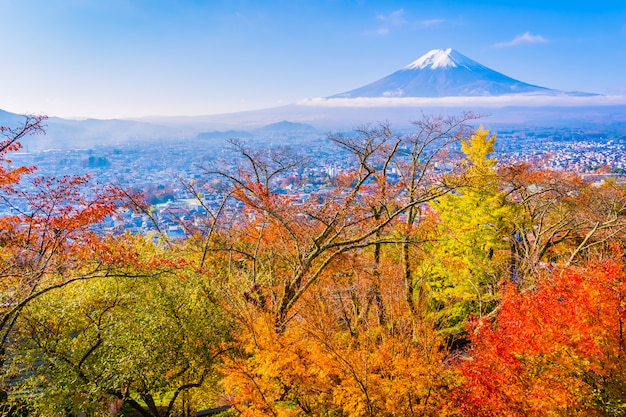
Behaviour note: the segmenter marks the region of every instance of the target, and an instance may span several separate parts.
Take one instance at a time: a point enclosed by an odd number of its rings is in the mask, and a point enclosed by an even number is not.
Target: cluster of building
[[[582,174],[592,173],[600,170],[609,174],[620,175],[626,173],[626,129],[609,129],[599,132],[595,130],[588,131],[580,129],[539,129],[535,132],[524,130],[515,130],[498,133],[500,160],[505,162],[509,160],[540,161],[545,168],[573,172],[578,172]]]
[[[196,140],[186,143],[163,142],[158,144],[138,142],[121,146],[102,146],[91,149],[53,150],[32,152],[22,151],[11,156],[13,166],[37,166],[37,175],[60,177],[64,175],[90,175],[92,187],[111,184],[127,190],[142,193],[152,208],[149,214],[128,210],[121,219],[110,219],[103,226],[138,233],[149,233],[157,230],[175,238],[203,228],[210,217],[208,211],[214,212],[222,207],[224,196],[224,180],[215,172],[253,172],[246,165],[247,161],[238,157],[238,152],[224,141],[203,141]],[[499,131],[495,158],[504,163],[523,160],[539,161],[546,168],[587,173],[602,171],[605,175],[620,176],[626,172],[626,130],[610,129],[601,132],[569,129],[512,128]],[[295,201],[308,199],[312,192],[333,188],[333,178],[355,166],[355,157],[322,137],[294,137],[289,142],[291,149],[282,148],[281,152],[293,152],[303,163],[280,172],[273,180],[274,192],[292,195]],[[274,153],[253,143],[249,143],[250,151],[260,159],[272,160]],[[0,203],[0,216],[14,213],[16,209]],[[238,203],[232,199],[225,207],[234,214]]]

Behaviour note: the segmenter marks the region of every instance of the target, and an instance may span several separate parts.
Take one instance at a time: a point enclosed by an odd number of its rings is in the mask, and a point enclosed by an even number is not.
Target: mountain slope
[[[452,49],[448,48],[432,50],[412,63],[386,77],[356,89],[329,97],[334,98],[381,97],[435,97],[458,96],[495,96],[512,94],[569,95],[587,95],[583,93],[568,93],[522,82],[490,69]]]

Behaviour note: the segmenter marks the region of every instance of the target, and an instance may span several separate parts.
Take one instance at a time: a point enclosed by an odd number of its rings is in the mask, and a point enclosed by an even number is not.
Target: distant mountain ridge
[[[550,95],[566,95],[583,96],[596,94],[573,92],[564,92],[519,81],[489,68],[465,56],[452,48],[432,50],[403,68],[391,74],[376,81],[356,89],[334,95],[328,98],[390,97],[439,97],[462,96],[497,96],[515,94]]]
[[[319,130],[307,123],[300,123],[284,120],[264,126],[249,131],[243,130],[212,131],[202,132],[197,135],[197,139],[205,140],[210,139],[230,139],[234,138],[243,139],[257,139],[269,136],[274,136],[291,137],[301,135],[312,135],[319,134]]]
[[[316,128],[306,123],[300,123],[284,120],[279,122],[278,122],[267,125],[257,129],[257,132],[262,133],[281,133],[285,134],[300,133],[311,133],[316,132]]]

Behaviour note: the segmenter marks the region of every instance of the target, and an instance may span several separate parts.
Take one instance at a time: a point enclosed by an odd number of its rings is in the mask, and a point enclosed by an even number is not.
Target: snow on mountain
[[[496,96],[514,94],[558,95],[593,95],[582,93],[569,93],[530,84],[514,79],[491,69],[465,56],[452,48],[432,50],[403,68],[379,80],[356,89],[329,97],[334,98],[381,97],[439,97],[462,96]]]
[[[469,59],[451,48],[446,49],[436,49],[430,51],[415,61],[403,68],[404,70],[419,69],[424,69],[428,67],[432,69],[443,68],[452,68],[460,66],[466,66],[468,68],[477,63]]]

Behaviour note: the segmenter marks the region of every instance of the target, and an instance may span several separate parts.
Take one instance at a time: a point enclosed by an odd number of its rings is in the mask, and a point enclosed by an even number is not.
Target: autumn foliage
[[[122,302],[106,301],[104,295],[76,315],[68,314],[78,303],[89,299],[88,291],[81,294],[84,299],[71,301],[75,290],[83,285],[93,289],[103,284],[99,281],[136,280],[180,274],[188,263],[184,259],[155,250],[145,239],[104,230],[102,223],[107,217],[115,217],[126,205],[129,194],[113,186],[93,184],[88,176],[37,177],[35,167],[13,167],[7,156],[21,148],[19,141],[30,134],[42,133],[45,117],[27,117],[20,128],[2,128],[0,132],[4,139],[0,144],[0,202],[4,214],[0,219],[0,355],[2,360],[3,394],[0,398],[0,410],[10,414],[16,412],[16,406],[6,402],[6,391],[14,391],[18,397],[25,395],[14,387],[14,380],[24,380],[24,374],[33,376],[20,389],[43,394],[56,385],[72,385],[62,378],[73,376],[73,381],[80,380],[84,389],[90,384],[87,368],[91,359],[104,350],[102,318]],[[93,392],[83,393],[78,390],[68,396],[59,396],[58,402],[48,400],[43,403],[67,410],[79,410],[85,394],[92,402],[106,404],[107,399],[118,398],[132,403],[132,391],[127,380],[101,391],[96,401]],[[46,387],[37,384],[55,374],[39,375],[48,362],[60,361],[70,368]],[[80,339],[85,319],[93,326],[87,345],[77,357],[70,356]],[[45,413],[35,398],[30,404],[34,413]],[[100,307],[105,310],[100,319],[95,318]],[[50,298],[62,301],[60,306],[50,302]],[[60,318],[72,317],[70,321],[54,322]],[[63,342],[70,345],[62,349]]]
[[[622,415],[626,409],[625,398],[626,367],[623,359],[626,347],[623,331],[626,318],[626,286],[624,264],[620,257],[582,267],[557,270],[538,279],[536,287],[521,291],[511,284],[506,286],[496,319],[475,320],[470,324],[472,347],[458,368],[464,377],[463,384],[456,392],[463,414],[491,416],[506,415],[517,416],[558,414],[563,415]]]
[[[378,311],[373,310],[359,318],[354,315],[358,300],[365,305],[368,295],[368,286],[353,280],[355,286],[353,294],[337,287],[337,280],[347,277],[333,277],[317,288],[316,292],[305,297],[297,317],[284,330],[277,332],[270,317],[263,316],[255,318],[239,340],[243,349],[230,357],[224,364],[225,383],[227,388],[236,394],[235,408],[248,416],[277,415],[291,416],[302,415],[389,416],[420,415],[438,415],[450,406],[443,395],[453,382],[453,371],[444,362],[446,352],[443,337],[436,332],[432,324],[414,317],[404,301],[401,270],[389,274],[381,297],[387,307],[385,325],[378,324]]]
[[[43,416],[87,412],[91,415],[191,416],[201,408],[227,404],[231,416],[477,416],[626,415],[626,380],[624,328],[626,317],[625,265],[626,191],[615,179],[593,184],[574,173],[545,170],[539,161],[501,164],[493,157],[496,135],[471,125],[477,116],[467,113],[456,116],[424,116],[413,123],[412,133],[396,134],[388,124],[362,126],[350,135],[330,135],[329,140],[344,154],[348,168],[305,196],[277,191],[305,171],[307,161],[289,148],[257,149],[234,139],[230,148],[240,157],[223,166],[204,166],[206,179],[184,185],[206,214],[204,220],[186,224],[187,238],[175,241],[162,234],[151,206],[141,196],[79,176],[43,178],[31,167],[13,167],[8,158],[27,134],[42,132],[43,118],[31,117],[18,129],[3,128],[0,149],[0,192],[6,215],[0,216],[0,338],[3,356],[1,411]],[[103,221],[131,209],[155,222],[156,233],[146,237],[103,227]],[[220,195],[208,202],[207,193]]]

